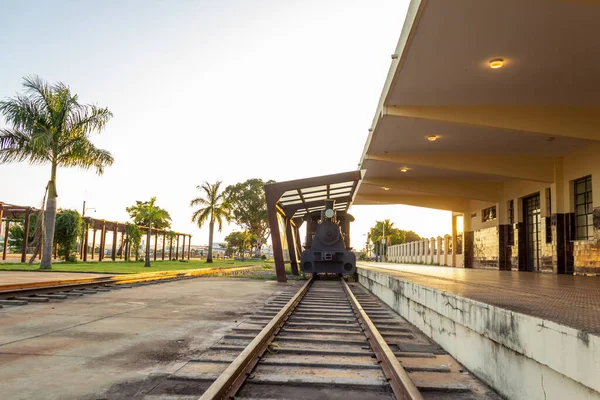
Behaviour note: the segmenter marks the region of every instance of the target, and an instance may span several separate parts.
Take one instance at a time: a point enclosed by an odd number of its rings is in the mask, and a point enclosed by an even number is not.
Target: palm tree
[[[197,189],[203,192],[204,197],[197,197],[190,202],[190,207],[201,206],[192,214],[192,222],[196,223],[201,228],[208,219],[209,222],[209,246],[207,258],[207,263],[212,263],[213,235],[215,221],[218,225],[219,232],[222,231],[223,220],[231,222],[231,213],[230,206],[225,196],[225,193],[219,191],[222,182],[218,181],[213,184],[205,182],[201,185],[197,186]]]
[[[51,164],[50,179],[47,186],[47,196],[45,208],[45,226],[43,251],[40,269],[51,269],[53,244],[57,205],[57,190],[56,179],[58,167],[77,167],[85,169],[95,168],[98,175],[103,173],[105,167],[113,164],[113,156],[107,151],[95,147],[89,139],[92,133],[101,131],[113,115],[108,109],[78,103],[78,96],[70,91],[69,87],[60,82],[51,86],[36,75],[24,78],[25,95],[21,94],[0,102],[0,113],[4,115],[9,128],[0,129],[0,164],[4,163],[28,161],[32,164]]]
[[[162,228],[170,225],[169,222],[172,219],[167,211],[155,205],[156,197],[152,197],[149,202],[143,202],[137,201],[135,206],[129,207],[126,210],[134,220],[135,223],[142,223],[147,226],[146,255],[144,267],[151,267],[150,256],[151,231],[153,227],[158,227]]]

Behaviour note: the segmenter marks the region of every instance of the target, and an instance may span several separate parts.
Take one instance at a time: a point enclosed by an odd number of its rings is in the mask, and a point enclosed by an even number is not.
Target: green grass
[[[180,270],[211,268],[218,268],[238,266],[246,266],[257,265],[258,261],[251,261],[215,260],[212,264],[208,264],[203,260],[192,260],[184,262],[178,261],[152,261],[152,267],[145,268],[143,262],[116,262],[108,261],[98,262],[54,263],[51,271],[38,269],[39,264],[35,264],[29,267],[27,263],[12,263],[0,264],[0,271],[25,271],[48,272],[71,272],[90,273],[125,274]]]
[[[237,275],[231,275],[226,277],[235,278],[240,278],[270,280],[275,280],[277,279],[273,262],[263,262],[263,267],[257,270],[253,270],[251,274]],[[305,276],[301,274],[298,276],[293,276],[292,273],[291,266],[286,263],[285,268],[288,281],[289,280],[306,280]]]

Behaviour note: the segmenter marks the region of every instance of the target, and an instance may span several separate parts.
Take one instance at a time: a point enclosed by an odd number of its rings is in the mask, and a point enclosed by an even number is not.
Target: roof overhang
[[[600,77],[596,69],[600,62],[600,41],[596,40],[600,6],[598,2],[555,0],[465,0],[461,2],[413,0],[410,5],[359,164],[364,173],[364,180],[355,198],[355,204],[431,204],[443,209],[456,206],[457,202],[441,204],[436,197],[444,196],[491,201],[497,199],[503,183],[510,180],[553,182],[555,160],[600,141]],[[490,60],[503,58],[503,68],[490,69]],[[473,188],[477,185],[487,187],[483,195]]]
[[[307,214],[323,210],[325,206],[325,199],[336,199],[335,209],[339,211],[348,211],[353,201],[362,175],[360,170],[342,173],[268,184],[264,185],[268,204],[273,204],[289,219],[302,218]]]

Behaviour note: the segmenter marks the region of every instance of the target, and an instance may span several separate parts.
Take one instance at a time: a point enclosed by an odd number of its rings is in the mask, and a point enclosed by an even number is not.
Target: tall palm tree
[[[206,182],[196,188],[201,191],[204,196],[195,198],[190,202],[190,207],[201,206],[192,214],[192,222],[196,223],[201,228],[207,220],[209,222],[209,246],[207,258],[207,263],[212,263],[213,237],[215,221],[218,225],[219,232],[222,231],[223,220],[231,222],[231,209],[224,192],[219,190],[222,181],[218,181],[213,184]]]
[[[147,226],[146,255],[144,267],[151,267],[150,257],[150,253],[151,231],[153,227],[164,227],[165,225],[170,226],[169,221],[172,219],[167,211],[155,205],[156,197],[152,197],[149,202],[137,202],[136,206],[128,207],[127,210],[134,219],[135,223],[142,223]]]
[[[32,164],[50,164],[51,170],[47,191],[43,253],[40,268],[50,270],[52,263],[52,254],[57,204],[57,187],[56,182],[58,167],[77,167],[85,169],[95,168],[98,175],[103,173],[105,167],[113,164],[113,156],[107,151],[95,147],[89,139],[92,133],[101,131],[113,115],[108,109],[78,103],[78,96],[70,91],[69,87],[60,82],[50,85],[37,76],[23,78],[24,93],[0,102],[0,113],[4,115],[9,128],[0,129],[0,164],[4,163],[28,161]]]

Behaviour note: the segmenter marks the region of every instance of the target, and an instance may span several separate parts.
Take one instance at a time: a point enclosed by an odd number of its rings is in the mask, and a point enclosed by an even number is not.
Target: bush
[[[54,238],[58,248],[58,255],[66,261],[76,261],[75,253],[77,249],[77,239],[81,236],[82,228],[82,219],[77,210],[62,210],[56,215],[55,231]]]
[[[266,261],[267,260],[267,256],[263,254],[263,256],[262,254],[261,257],[260,256],[261,260]]]

